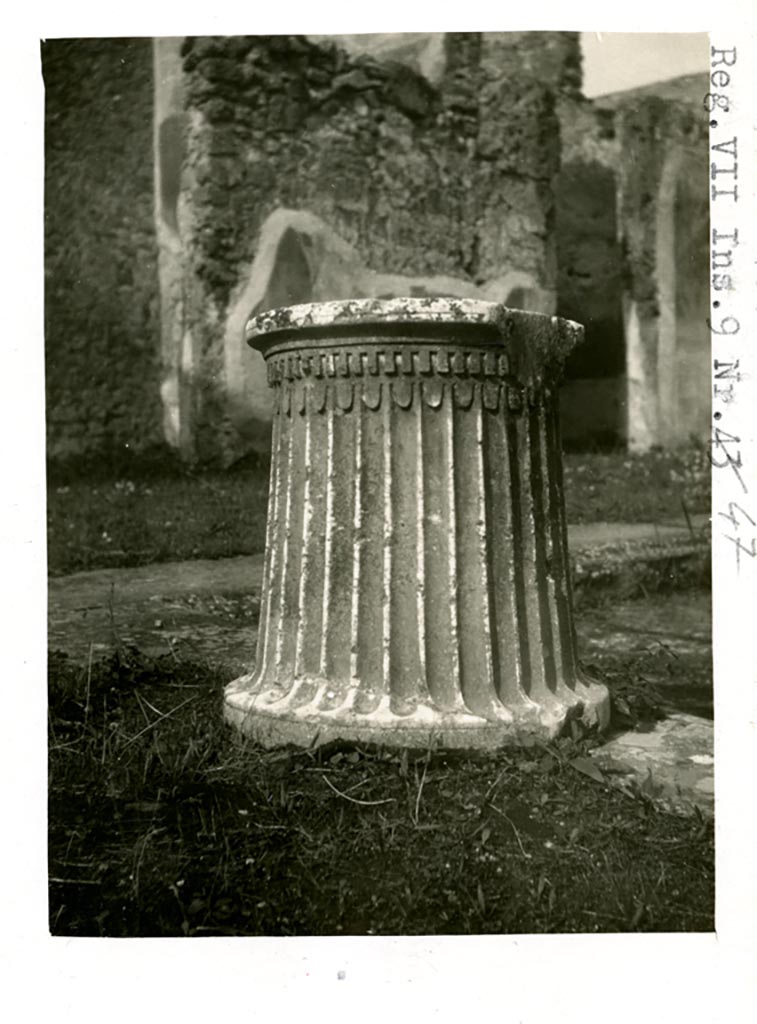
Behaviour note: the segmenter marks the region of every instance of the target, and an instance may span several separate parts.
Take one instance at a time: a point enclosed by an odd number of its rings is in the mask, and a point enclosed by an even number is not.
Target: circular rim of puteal
[[[524,319],[569,331],[583,328],[575,322],[547,314],[508,308],[501,303],[469,298],[425,297],[377,299],[368,298],[307,303],[272,309],[256,314],[247,321],[245,331],[246,341],[251,344],[257,339],[304,329],[369,324],[433,323],[448,324],[493,325],[502,328],[503,321]]]

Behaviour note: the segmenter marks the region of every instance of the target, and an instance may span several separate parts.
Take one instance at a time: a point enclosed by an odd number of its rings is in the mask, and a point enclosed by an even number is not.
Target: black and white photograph
[[[751,387],[745,313],[752,281],[753,131],[730,90],[747,82],[740,40],[709,27],[590,32],[580,18],[548,27],[395,31],[311,31],[292,14],[289,31],[195,32],[192,19],[149,32],[39,31],[40,129],[40,425],[46,640],[38,691],[44,699],[47,940],[113,950],[112,940],[214,940],[169,947],[220,951],[239,939],[273,940],[282,952],[299,940],[422,941],[584,941],[587,977],[600,935],[715,941],[725,925],[723,834],[749,795],[727,787],[737,748],[718,732],[738,715],[726,705],[740,679],[742,710],[755,694],[746,652],[736,676],[721,667],[732,624],[720,594],[755,595],[757,509],[751,496],[755,451],[742,401]],[[350,969],[334,961],[332,985],[345,991]]]
[[[709,300],[708,36],[583,38],[577,31],[47,40],[41,45],[46,107],[46,334],[50,605],[50,932],[67,936],[378,935],[713,930],[712,679],[710,620]],[[649,53],[664,54],[669,77],[647,82]]]

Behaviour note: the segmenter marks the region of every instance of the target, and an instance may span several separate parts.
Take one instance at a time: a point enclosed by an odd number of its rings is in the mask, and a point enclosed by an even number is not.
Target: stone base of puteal
[[[579,723],[583,729],[601,732],[609,726],[610,704],[607,689],[600,683],[581,683],[570,694],[557,697],[554,704],[536,703],[516,709],[502,707],[489,719],[463,712],[444,713],[422,704],[409,714],[395,714],[386,698],[373,713],[359,714],[343,707],[336,711],[320,711],[318,697],[308,699],[304,692],[311,685],[324,703],[329,703],[330,684],[301,682],[288,695],[255,689],[253,674],[240,677],[225,688],[224,720],[266,749],[290,745],[312,749],[337,741],[421,750],[431,749],[494,750],[540,741],[547,742],[555,739],[569,729],[571,722]],[[308,702],[298,707],[298,698]]]
[[[583,335],[575,323],[471,299],[417,298],[319,303],[266,312],[250,320],[246,336],[264,354],[274,398],[272,461],[260,627],[255,671],[229,684],[225,697],[225,718],[264,746],[313,746],[336,740],[406,747],[493,749],[532,738],[552,740],[575,718],[598,730],[609,724],[609,697],[605,687],[585,677],[577,659],[564,502],[557,394],[564,359]]]

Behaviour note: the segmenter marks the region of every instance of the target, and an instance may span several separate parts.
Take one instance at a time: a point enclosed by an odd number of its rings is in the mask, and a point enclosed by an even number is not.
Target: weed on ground
[[[666,815],[643,797],[632,798],[611,787],[586,755],[592,739],[579,737],[486,756],[333,746],[312,751],[264,751],[222,724],[222,678],[208,668],[168,658],[153,662],[128,649],[109,660],[81,667],[52,654],[49,677],[49,806],[50,930],[57,936],[146,936],[543,933],[549,932],[708,931],[714,929],[713,829],[707,818]]]

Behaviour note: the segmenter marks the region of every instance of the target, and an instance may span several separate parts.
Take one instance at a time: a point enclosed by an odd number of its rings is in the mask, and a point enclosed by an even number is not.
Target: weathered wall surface
[[[647,96],[618,105],[616,121],[623,158],[619,168],[620,220],[622,225],[625,262],[625,319],[629,446],[641,450],[655,444],[676,444],[686,442],[691,434],[705,438],[709,430],[709,389],[708,385],[709,341],[706,306],[688,301],[692,288],[705,296],[709,293],[708,273],[707,130],[702,110],[686,103]],[[693,249],[680,244],[687,236]]]
[[[164,436],[171,449],[183,448],[181,400],[182,353],[186,329],[183,319],[184,295],[184,271],[182,263],[182,245],[179,227],[179,208],[182,174],[186,153],[187,119],[184,96],[184,79],[180,54],[182,38],[157,38],[153,42],[153,157],[155,229],[158,248],[158,274],[160,290],[160,330],[161,394]]]
[[[667,352],[663,338],[659,344],[659,360],[665,376],[665,359],[669,360],[670,392],[659,395],[663,408],[666,401],[677,411],[675,417],[664,419],[667,431],[660,437],[663,444],[674,445],[686,442],[693,436],[702,440],[710,438],[711,414],[709,388],[711,367],[710,336],[706,325],[710,314],[710,299],[708,283],[710,268],[709,204],[706,191],[709,181],[706,164],[702,165],[700,152],[693,151],[691,160],[678,167],[673,211],[674,229],[673,247],[675,319],[674,351]]]
[[[158,289],[152,191],[152,61],[150,40],[85,39],[49,41],[41,47],[46,97],[45,228],[45,326],[48,456],[55,460],[77,455],[106,456],[128,449],[137,453],[161,442],[158,352]]]
[[[260,358],[243,343],[243,325],[251,310],[308,300],[438,294],[485,298],[572,317],[586,324],[588,341],[570,358],[562,403],[564,431],[573,441],[628,439],[633,447],[678,443],[708,430],[706,299],[707,293],[706,127],[698,82],[681,80],[591,102],[580,98],[580,53],[574,33],[453,33],[349,38],[350,55],[332,42],[295,37],[54,41],[42,47],[46,94],[46,338],[49,454],[53,458],[146,449],[164,439],[190,460],[228,462],[252,448],[266,449],[270,403]]]
[[[562,404],[564,433],[570,440],[625,440],[635,449],[686,443],[691,437],[706,438],[709,428],[708,240],[707,120],[700,101],[707,87],[701,76],[687,77],[601,98],[590,103],[565,96],[559,104],[564,160],[556,183],[558,283],[558,312],[586,325],[586,342],[568,361]]]
[[[552,180],[559,165],[559,136],[553,89],[539,72],[540,34],[470,34],[446,36],[445,74],[438,90],[404,64],[349,57],[338,47],[314,44],[301,36],[187,39],[183,52],[188,123],[187,148],[178,218],[185,280],[184,322],[191,324],[192,338],[184,343],[183,378],[192,377],[186,414],[193,421],[192,439],[184,454],[199,460],[231,459],[259,436],[254,420],[267,419],[267,409],[253,410],[248,428],[233,419],[225,397],[230,387],[224,346],[230,344],[226,328],[229,312],[248,283],[264,226],[280,210],[304,211],[320,220],[372,273],[408,278],[446,277],[478,288],[500,279],[504,291],[516,284],[524,303],[554,309],[556,270],[552,227],[553,209]],[[551,77],[575,77],[577,40],[556,32],[547,51]],[[304,268],[308,261],[307,241],[292,242]],[[297,295],[276,294],[277,301],[308,298],[296,287]]]
[[[334,43],[351,54],[361,56],[370,55],[380,59],[387,59],[403,63],[425,77],[431,84],[438,85],[444,75],[446,60],[445,33],[364,33],[349,35],[311,35],[307,37],[315,43]]]

